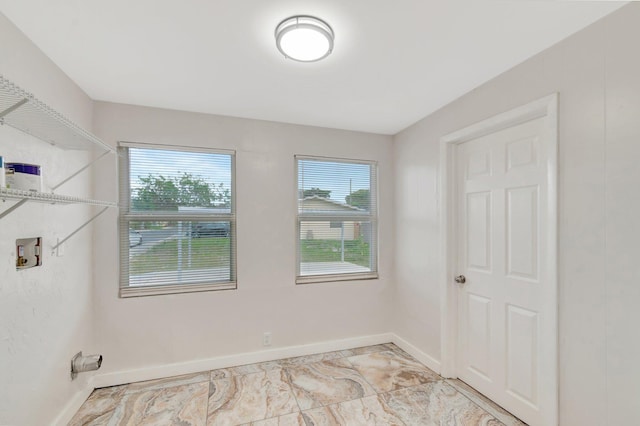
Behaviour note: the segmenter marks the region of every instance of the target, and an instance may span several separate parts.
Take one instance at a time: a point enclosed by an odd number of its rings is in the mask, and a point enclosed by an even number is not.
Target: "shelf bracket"
[[[87,221],[81,225],[74,231],[68,235],[68,236],[61,240],[55,245],[50,249],[54,252],[64,243],[96,219],[106,211],[110,208],[108,207],[104,207],[101,211],[96,214]]]
[[[72,174],[71,175],[54,186],[51,187],[52,192],[78,175],[90,167],[104,157],[109,154],[113,152],[111,151],[106,151],[101,155],[96,158],[89,163]]]
[[[27,199],[23,199],[21,200],[12,206],[8,208],[1,213],[0,214],[0,219],[1,219],[9,214],[24,204],[29,200]],[[2,200],[5,201],[7,200]]]
[[[1,119],[23,105],[28,102],[28,98],[23,98],[23,99],[12,106],[4,110],[5,111],[0,112],[0,119]]]

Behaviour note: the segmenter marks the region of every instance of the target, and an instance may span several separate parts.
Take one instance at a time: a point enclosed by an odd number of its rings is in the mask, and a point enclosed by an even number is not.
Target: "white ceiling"
[[[99,100],[386,134],[394,134],[463,94],[620,7],[622,2],[545,1],[529,0],[113,0],[0,0],[0,10],[13,22],[91,97]],[[295,14],[311,14],[326,20],[336,33],[334,54],[319,63],[298,63],[282,58],[275,46],[273,32],[280,20]]]

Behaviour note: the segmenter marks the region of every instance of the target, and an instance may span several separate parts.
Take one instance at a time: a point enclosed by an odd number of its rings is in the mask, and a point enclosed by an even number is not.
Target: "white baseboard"
[[[421,354],[417,349],[391,333],[357,337],[310,344],[284,347],[238,354],[156,366],[96,375],[90,379],[90,385],[94,388],[106,387],[141,381],[150,380],[241,365],[274,360],[291,357],[309,355],[318,353],[335,351],[384,343],[393,342],[422,362],[420,357],[415,355],[412,350],[416,353]],[[428,367],[432,368],[429,364],[425,363]]]
[[[284,347],[184,362],[95,375],[89,379],[88,387],[74,395],[52,424],[56,426],[63,426],[67,424],[90,395],[94,388],[106,387],[141,381],[150,380],[253,363],[268,361],[291,357],[308,355],[392,342],[434,371],[439,374],[441,369],[441,363],[435,358],[419,349],[401,337],[393,333],[364,336],[309,344]]]
[[[93,392],[94,388],[88,384],[85,388],[75,394],[72,398],[66,405],[57,417],[52,423],[52,426],[66,426],[77,412],[90,395]]]
[[[150,380],[216,369],[299,356],[335,351],[370,345],[392,342],[440,375],[441,365],[440,361],[416,347],[403,338],[393,333],[384,333],[376,335],[365,336],[301,345],[291,346],[238,354],[156,366],[123,371],[119,371],[95,375],[89,380],[92,388],[106,387],[141,381]]]
[[[405,351],[411,355],[436,373],[440,374],[441,370],[441,362],[435,358],[428,354],[422,351],[404,339],[397,335],[391,332],[392,338],[392,342]]]

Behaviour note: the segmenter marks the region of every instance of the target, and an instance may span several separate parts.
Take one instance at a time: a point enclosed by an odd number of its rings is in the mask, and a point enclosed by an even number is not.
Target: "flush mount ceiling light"
[[[287,58],[302,62],[312,62],[320,60],[326,57],[332,52],[334,43],[334,34],[332,28],[325,22],[317,18],[310,16],[299,15],[288,18],[282,21],[276,28],[275,32],[276,44],[279,51]]]

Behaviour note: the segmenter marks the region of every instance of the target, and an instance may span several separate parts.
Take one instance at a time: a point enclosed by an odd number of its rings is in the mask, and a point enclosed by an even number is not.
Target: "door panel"
[[[537,342],[538,314],[534,312],[511,305],[507,305],[507,390],[512,394],[526,401],[535,407],[537,403]]]
[[[537,152],[538,148],[537,146],[539,138],[535,137],[513,141],[507,144],[507,171],[520,167],[523,167],[531,165],[536,166],[538,157]]]
[[[491,192],[481,192],[477,193],[467,194],[467,226],[469,235],[467,249],[467,263],[469,268],[487,271],[491,270],[491,218],[490,214],[491,196]]]
[[[543,350],[545,340],[556,336],[549,330],[541,331],[542,324],[551,324],[554,305],[545,302],[549,289],[546,266],[542,262],[547,233],[548,181],[543,117],[462,143],[457,146],[457,173],[458,273],[466,276],[466,283],[458,289],[458,376],[462,379],[530,424],[543,424],[541,410],[541,365],[554,365]]]
[[[508,276],[537,279],[538,228],[538,185],[528,187],[507,189],[507,272]]]
[[[485,152],[473,152],[468,156],[467,161],[467,168],[466,166],[467,173],[467,177],[476,177],[488,175],[490,174],[491,167],[490,166],[491,159],[489,153]]]
[[[467,328],[468,332],[467,347],[469,354],[469,368],[489,382],[490,380],[490,361],[491,353],[490,346],[491,342],[490,335],[491,330],[490,325],[490,307],[491,302],[489,299],[473,294],[468,294],[468,307]]]

